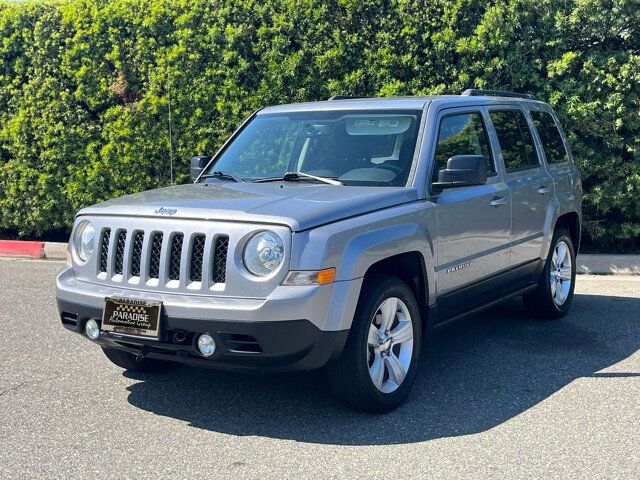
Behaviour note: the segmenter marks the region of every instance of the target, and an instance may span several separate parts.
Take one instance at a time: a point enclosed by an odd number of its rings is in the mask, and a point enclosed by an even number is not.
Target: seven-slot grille
[[[153,237],[151,252],[149,260],[149,278],[159,279],[160,261],[160,257],[163,239],[163,233],[155,233]]]
[[[115,274],[123,275],[124,257],[126,241],[126,230],[120,230],[117,232],[116,243],[116,248],[114,270]]]
[[[203,272],[208,272],[208,285],[226,282],[226,267],[229,239],[228,235],[214,235],[211,242],[207,243],[207,235],[197,234],[185,237],[184,233],[174,232],[168,234],[168,241],[165,246],[165,234],[161,232],[145,232],[135,229],[129,237],[126,229],[116,229],[112,240],[111,229],[107,228],[102,231],[100,242],[99,272],[132,277],[140,277],[146,273],[146,279],[160,279],[163,255],[166,261],[165,274],[165,281],[181,281],[187,284],[194,282],[203,282]],[[189,248],[184,249],[185,242],[190,242]],[[186,278],[182,279],[183,272],[186,272]],[[112,255],[108,254],[113,249]]]
[[[191,256],[190,279],[193,282],[198,282],[202,281],[202,271],[206,238],[204,235],[196,235],[193,240]],[[226,260],[226,254],[225,256],[225,262]]]
[[[130,269],[131,275],[135,277],[140,277],[141,265],[142,248],[144,240],[144,233],[139,231],[135,233],[132,249],[131,256],[131,265]]]
[[[213,274],[212,276],[214,283],[225,283],[226,279],[226,263],[229,241],[228,236],[220,236],[216,239],[215,252],[213,260]]]
[[[175,234],[172,239],[171,246],[170,258],[169,263],[169,276],[170,280],[179,280],[180,278],[181,255],[182,251],[183,241],[184,238],[182,234]]]
[[[108,253],[111,229],[104,229],[102,237],[100,255],[100,272],[107,272],[108,262]]]

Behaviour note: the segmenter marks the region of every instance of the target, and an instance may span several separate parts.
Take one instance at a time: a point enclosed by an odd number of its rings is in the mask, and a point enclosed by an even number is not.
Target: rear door
[[[552,177],[555,193],[560,201],[573,200],[573,198],[566,198],[573,196],[573,180],[572,175],[574,167],[570,161],[567,149],[562,137],[560,127],[556,120],[550,112],[542,110],[530,110],[530,115],[532,119],[539,138],[541,148],[540,152],[546,159],[546,165],[547,171]]]
[[[431,182],[437,180],[439,170],[446,168],[447,159],[455,155],[483,155],[487,160],[488,179],[485,185],[450,188],[438,192],[430,189],[437,213],[438,239],[436,246],[438,287],[438,314],[440,318],[449,316],[483,302],[495,295],[505,285],[508,266],[510,211],[509,190],[496,166],[488,138],[486,126],[486,111],[478,107],[446,109],[439,113]]]
[[[489,109],[489,115],[498,141],[505,170],[504,179],[511,192],[512,209],[510,266],[513,271],[512,277],[513,287],[532,281],[537,273],[540,262],[544,238],[543,233],[549,203],[553,197],[553,188],[552,179],[545,169],[541,162],[534,143],[530,124],[524,110],[515,106],[493,107]]]

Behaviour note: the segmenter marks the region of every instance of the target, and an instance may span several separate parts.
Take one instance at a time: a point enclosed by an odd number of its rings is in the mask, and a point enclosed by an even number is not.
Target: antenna
[[[172,127],[171,104],[171,88],[169,83],[168,88],[168,120],[169,142],[169,149],[170,171],[170,183],[172,186],[174,182],[173,179],[173,146]]]

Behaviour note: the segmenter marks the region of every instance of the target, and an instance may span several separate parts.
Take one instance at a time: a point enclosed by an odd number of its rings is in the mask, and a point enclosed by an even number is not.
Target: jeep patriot
[[[191,158],[192,183],[129,195],[82,209],[76,216],[69,245],[69,262],[57,276],[57,299],[62,325],[99,345],[109,360],[122,368],[139,371],[162,370],[172,362],[229,369],[273,371],[325,369],[333,391],[352,408],[378,413],[401,405],[414,383],[418,362],[432,330],[511,297],[521,296],[529,314],[542,318],[559,318],[567,312],[572,301],[581,231],[581,179],[562,128],[550,106],[530,95],[469,89],[460,95],[395,98],[332,97],[329,101],[268,107],[253,113],[212,158],[198,156]]]

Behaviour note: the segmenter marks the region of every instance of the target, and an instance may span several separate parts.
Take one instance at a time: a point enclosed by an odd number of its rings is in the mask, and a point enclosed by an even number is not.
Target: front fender
[[[422,201],[395,207],[348,219],[308,231],[293,234],[291,270],[308,270],[336,267],[336,281],[346,281],[362,278],[373,264],[381,260],[400,254],[410,252],[418,252],[423,258],[430,303],[435,300],[434,240],[437,226],[435,210],[430,202]]]
[[[345,245],[340,265],[338,269],[340,273],[338,279],[347,279],[363,277],[371,266],[377,262],[398,254],[410,252],[419,252],[425,259],[425,265],[433,265],[433,261],[426,261],[432,258],[432,244],[430,232],[425,225],[414,223],[406,223],[397,225],[374,229],[354,236]]]

